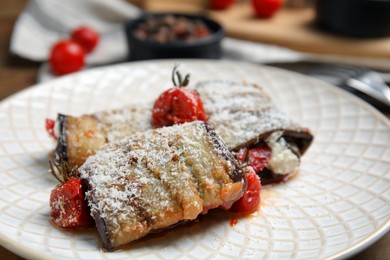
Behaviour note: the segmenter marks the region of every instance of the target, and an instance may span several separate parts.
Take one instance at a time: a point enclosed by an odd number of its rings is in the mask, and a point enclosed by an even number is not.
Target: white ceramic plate
[[[0,245],[26,258],[97,259],[194,259],[207,258],[258,259],[297,258],[302,259],[347,257],[364,248],[386,233],[390,226],[390,122],[374,109],[350,95],[317,80],[280,70],[241,63],[194,60],[183,60],[180,69],[184,72],[191,72],[193,84],[200,80],[215,79],[224,79],[259,83],[268,91],[279,107],[303,125],[310,127],[315,135],[315,142],[303,159],[300,174],[288,183],[262,190],[262,206],[260,211],[249,217],[239,219],[237,226],[231,227],[228,222],[232,216],[222,211],[213,212],[197,223],[175,229],[158,236],[137,242],[127,249],[111,253],[101,251],[97,243],[98,239],[95,231],[67,232],[59,231],[49,224],[49,195],[56,182],[48,173],[48,152],[54,147],[44,129],[44,118],[50,117],[54,118],[58,112],[77,115],[120,106],[133,102],[152,100],[163,90],[171,86],[170,75],[175,61],[160,61],[132,63],[96,69],[72,75],[30,88],[2,102],[0,108]]]

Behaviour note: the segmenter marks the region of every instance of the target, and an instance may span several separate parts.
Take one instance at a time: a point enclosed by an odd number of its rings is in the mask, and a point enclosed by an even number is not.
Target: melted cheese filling
[[[275,173],[284,175],[289,174],[295,171],[299,166],[299,159],[297,155],[290,149],[288,144],[282,136],[283,132],[279,131],[271,134],[265,141],[272,151],[270,160],[269,161],[267,167]]]

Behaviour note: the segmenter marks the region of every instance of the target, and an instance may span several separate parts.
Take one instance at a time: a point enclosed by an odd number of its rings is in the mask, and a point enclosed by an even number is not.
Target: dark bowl
[[[317,0],[315,8],[316,10],[316,23],[322,28],[329,31],[349,36],[362,37],[381,37],[390,35],[390,0]]]
[[[221,42],[224,36],[224,29],[217,23],[210,19],[200,15],[194,15],[175,13],[147,13],[125,24],[125,30],[127,38],[129,50],[129,60],[133,61],[138,60],[176,58],[190,58],[213,59],[219,59],[222,54]],[[167,15],[172,15],[176,17],[181,16],[191,19],[201,20],[207,26],[211,33],[210,35],[204,38],[191,41],[191,42],[180,41],[161,43],[155,41],[139,39],[134,33],[139,24],[143,22],[151,16],[157,17]]]

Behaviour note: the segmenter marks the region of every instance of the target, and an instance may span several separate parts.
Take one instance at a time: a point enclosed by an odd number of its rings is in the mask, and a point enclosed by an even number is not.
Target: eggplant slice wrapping
[[[242,148],[251,148],[264,141],[276,132],[280,133],[281,142],[286,144],[284,151],[291,150],[297,157],[298,162],[313,141],[313,136],[309,129],[301,126],[289,119],[287,115],[277,108],[270,97],[263,88],[255,84],[251,84],[219,80],[202,81],[191,87],[199,94],[204,106],[208,120],[207,121],[224,141],[230,151],[237,152]],[[79,168],[85,161],[89,157],[106,144],[145,130],[152,128],[151,119],[153,103],[143,103],[109,111],[105,111],[79,117],[60,115],[58,117],[59,137],[53,159],[56,164],[66,163],[69,169]],[[273,183],[283,181],[294,175],[299,167],[295,167],[289,174],[274,172],[272,167],[266,167],[260,176],[263,184]]]
[[[195,122],[144,131],[110,143],[93,155],[89,157],[79,169],[80,177],[87,182],[88,190],[86,194],[91,213],[94,218],[105,249],[112,250],[128,244],[152,232],[156,232],[176,224],[196,219],[199,214],[205,214],[208,210],[219,207],[228,209],[232,203],[240,198],[246,188],[246,178],[240,165],[232,155],[224,143],[212,128],[207,123],[196,121]]]

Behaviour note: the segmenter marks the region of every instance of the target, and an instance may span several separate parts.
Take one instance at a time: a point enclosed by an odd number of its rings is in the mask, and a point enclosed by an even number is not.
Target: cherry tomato
[[[51,119],[48,119],[48,117],[45,121],[45,128],[48,134],[56,140],[59,138],[55,135],[54,126],[55,128],[55,121]]]
[[[86,53],[88,53],[94,50],[99,41],[99,34],[93,29],[89,27],[85,26],[82,26],[77,28],[73,31],[71,35],[72,39],[81,45],[84,49]]]
[[[211,9],[218,10],[224,10],[230,7],[235,1],[236,0],[210,0],[210,5]]]
[[[166,126],[199,120],[206,121],[206,117],[205,112],[202,101],[199,96],[194,90],[184,87],[179,88],[175,87],[168,90],[162,93],[156,101],[153,108],[152,113],[152,122],[155,127],[161,127]]]
[[[265,18],[269,18],[273,16],[282,6],[283,4],[283,0],[252,0],[252,5],[254,9],[257,16],[260,17]]]
[[[77,43],[73,41],[69,40],[61,40],[52,47],[49,62],[54,73],[61,75],[77,71],[84,67],[85,61],[85,56],[83,48]]]
[[[170,126],[176,124],[181,124],[186,122],[190,122],[198,120],[205,121],[207,120],[203,104],[197,92],[187,87],[189,80],[189,75],[186,75],[183,80],[182,76],[177,70],[177,65],[173,68],[172,75],[172,80],[175,87],[169,89],[161,94],[155,102],[152,111],[152,122],[155,128],[166,126]],[[175,79],[176,75],[177,77],[178,85]]]
[[[247,171],[246,177],[247,179],[247,188],[244,192],[241,198],[234,203],[230,209],[230,211],[239,213],[244,214],[250,214],[258,210],[260,204],[261,198],[260,200],[261,183],[259,178],[253,168],[249,166],[244,169]]]
[[[89,226],[93,223],[88,206],[86,201],[82,183],[79,179],[75,178],[70,178],[68,181],[58,184],[52,191],[50,196],[51,218],[52,223],[61,228],[77,228]]]
[[[272,151],[270,147],[269,147],[264,143],[263,143],[258,146],[254,148],[249,149],[249,160],[248,165],[252,167],[257,173],[264,169],[266,166],[271,156]],[[239,160],[239,161],[244,162],[247,153],[247,149],[243,148],[238,152],[237,156]]]

